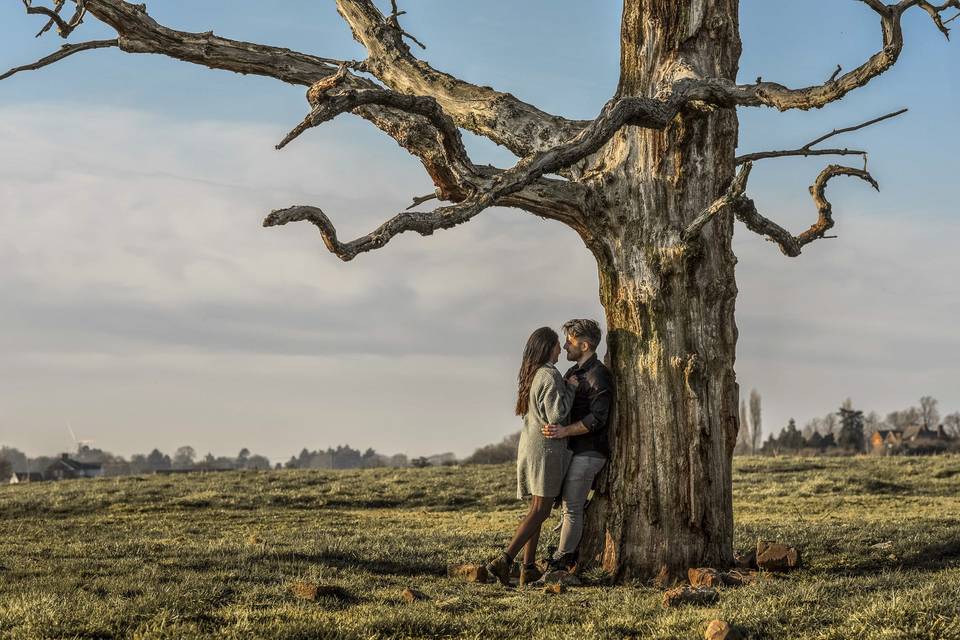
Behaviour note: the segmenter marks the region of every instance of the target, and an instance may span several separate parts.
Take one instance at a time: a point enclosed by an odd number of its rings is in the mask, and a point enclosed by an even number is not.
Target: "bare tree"
[[[824,193],[831,178],[848,175],[878,186],[866,169],[830,164],[814,180],[810,190],[818,215],[811,227],[796,235],[760,213],[746,192],[752,162],[782,156],[864,155],[863,151],[820,147],[834,136],[874,124],[899,112],[833,131],[795,149],[755,152],[737,158],[737,107],[772,107],[780,110],[820,108],[865,85],[895,64],[903,48],[902,18],[913,9],[923,9],[943,34],[960,0],[935,5],[926,0],[859,0],[879,23],[882,46],[862,64],[844,73],[840,68],[821,84],[793,89],[773,81],[735,82],[741,49],[738,0],[623,0],[620,77],[616,92],[592,121],[576,121],[550,114],[511,95],[460,80],[417,59],[406,41],[417,41],[401,27],[396,0],[386,15],[370,0],[336,0],[338,10],[368,54],[364,61],[338,60],[202,33],[189,33],[158,24],[143,5],[117,0],[52,0],[52,9],[23,0],[27,10],[66,38],[90,15],[116,30],[117,38],[68,45],[47,57],[0,75],[40,68],[89,49],[116,48],[126,52],[160,54],[208,67],[264,76],[308,88],[309,114],[280,143],[281,148],[309,129],[348,112],[364,117],[420,159],[437,188],[432,195],[413,199],[418,205],[434,197],[448,203],[427,212],[400,211],[370,233],[344,243],[326,213],[314,205],[297,205],[272,212],[263,223],[270,227],[304,220],[316,226],[327,249],[344,261],[384,246],[399,234],[411,231],[426,235],[465,223],[492,206],[510,206],[565,224],[577,232],[596,259],[618,400],[606,479],[592,507],[581,556],[602,566],[618,578],[682,575],[689,566],[723,566],[732,562],[733,527],[731,461],[737,435],[738,387],[733,369],[736,345],[734,255],[731,247],[734,219],[775,243],[786,256],[798,256],[806,245],[825,237],[834,224],[832,208]],[[463,147],[461,127],[510,149],[521,160],[503,170],[474,164]]]
[[[884,421],[894,429],[902,430],[910,426],[918,424],[921,420],[921,413],[919,409],[915,407],[910,407],[904,410],[891,412],[886,417]]]
[[[954,412],[944,417],[943,422],[946,431],[951,437],[956,438],[960,437],[960,412]]]
[[[833,413],[829,413],[821,419],[820,425],[824,436],[833,434],[837,431],[838,421],[836,415]]]
[[[738,441],[737,445],[738,453],[754,453],[752,443],[752,432],[748,417],[746,401],[742,399],[740,401],[739,422]]]
[[[920,398],[920,421],[923,426],[929,429],[934,429],[939,425],[940,419],[938,408],[937,410],[938,400],[930,396],[924,396]]]
[[[196,456],[196,452],[194,448],[190,446],[180,446],[175,452],[172,461],[172,466],[175,468],[189,468],[194,466]]]
[[[757,389],[752,389],[750,394],[749,403],[751,422],[751,450],[754,455],[761,445],[762,439],[761,397]]]

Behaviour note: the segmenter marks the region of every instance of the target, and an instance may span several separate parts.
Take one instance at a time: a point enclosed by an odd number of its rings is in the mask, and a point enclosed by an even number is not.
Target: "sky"
[[[385,248],[344,264],[327,252],[309,224],[263,230],[261,220],[270,210],[296,204],[320,205],[334,221],[342,239],[364,234],[432,187],[420,164],[367,122],[347,115],[311,131],[279,153],[272,148],[307,111],[303,88],[153,57],[99,49],[0,83],[0,442],[37,456],[73,449],[71,434],[120,455],[190,445],[202,454],[233,455],[243,446],[281,462],[300,450],[345,445],[413,456],[449,451],[463,456],[520,428],[513,409],[516,373],[525,339],[536,326],[558,326],[570,317],[601,317],[595,263],[572,230],[518,211],[494,208],[465,225],[427,237],[401,235]],[[957,170],[960,43],[947,43],[921,10],[905,18],[905,49],[897,66],[838,103],[807,113],[742,108],[740,152],[798,147],[824,133],[908,106],[908,114],[837,140],[839,145],[867,149],[880,194],[856,180],[834,180],[829,187],[839,238],[812,243],[794,260],[740,225],[736,229],[739,340],[736,367],[741,390],[761,392],[765,430],[823,415],[851,397],[856,407],[885,414],[932,394],[944,413],[960,410],[960,336],[954,327],[960,312]],[[569,118],[593,118],[617,86],[619,3],[563,0],[488,1],[407,0],[402,21],[429,48],[415,52],[441,70],[499,89]],[[741,81],[770,80],[797,87],[823,82],[838,64],[849,70],[878,50],[879,20],[861,2],[743,0]],[[168,26],[277,45],[334,58],[364,57],[331,2],[288,0],[282,4],[237,0],[154,0],[150,15]],[[761,211],[797,233],[816,216],[806,188],[829,159],[782,159],[757,163],[748,189]],[[62,45],[54,33],[34,39],[41,23],[17,2],[0,3],[0,68],[11,68],[40,58]],[[507,167],[515,161],[508,151],[465,133],[473,160]],[[70,41],[113,37],[111,31],[90,17]]]

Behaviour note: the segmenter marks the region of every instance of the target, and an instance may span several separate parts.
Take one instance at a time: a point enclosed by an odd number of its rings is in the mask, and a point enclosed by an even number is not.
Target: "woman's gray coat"
[[[561,493],[562,483],[572,455],[565,439],[547,439],[542,433],[541,428],[547,424],[567,425],[575,391],[563,379],[559,371],[551,364],[545,364],[535,374],[531,386],[527,411],[519,442],[517,463],[518,497],[522,499],[532,496],[555,497]]]

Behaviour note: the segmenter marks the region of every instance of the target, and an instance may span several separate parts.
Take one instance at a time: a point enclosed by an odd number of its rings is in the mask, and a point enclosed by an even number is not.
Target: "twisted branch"
[[[818,239],[828,237],[825,233],[835,225],[832,216],[832,204],[825,198],[825,190],[828,183],[832,178],[842,175],[856,177],[869,183],[879,192],[879,185],[867,171],[838,165],[829,165],[819,175],[809,190],[818,210],[818,219],[809,229],[795,236],[776,223],[759,213],[753,201],[746,197],[741,197],[736,200],[733,208],[736,218],[740,220],[751,230],[776,243],[785,255],[792,257],[800,255],[802,247]]]
[[[920,7],[930,15],[938,29],[949,39],[949,30],[942,14],[951,8],[960,10],[960,0],[949,0],[938,6],[923,0],[902,0],[896,4],[886,5],[880,0],[860,0],[880,16],[883,41],[882,49],[856,68],[838,77],[834,75],[826,83],[799,89],[791,89],[780,84],[758,80],[755,84],[737,85],[728,80],[715,78],[682,78],[675,85],[685,86],[691,100],[701,100],[715,106],[725,107],[744,106],[769,106],[782,110],[819,108],[838,100],[855,89],[861,87],[893,66],[901,54],[904,44],[901,24],[903,13],[914,7]]]
[[[43,15],[48,17],[49,19],[45,26],[36,34],[36,38],[40,36],[50,29],[52,25],[56,24],[58,30],[58,34],[63,38],[67,38],[77,26],[81,24],[86,11],[85,0],[74,0],[76,7],[74,14],[69,20],[65,20],[59,15],[66,0],[56,0],[53,10],[43,6],[34,7],[31,0],[22,0],[27,13],[31,15]]]

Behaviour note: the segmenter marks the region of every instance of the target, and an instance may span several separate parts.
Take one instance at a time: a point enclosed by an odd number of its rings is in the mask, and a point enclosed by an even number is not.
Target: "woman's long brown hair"
[[[549,327],[541,327],[533,332],[526,343],[518,376],[518,396],[516,406],[516,415],[522,416],[528,412],[529,394],[533,379],[538,369],[550,361],[551,352],[559,343],[558,334]]]

